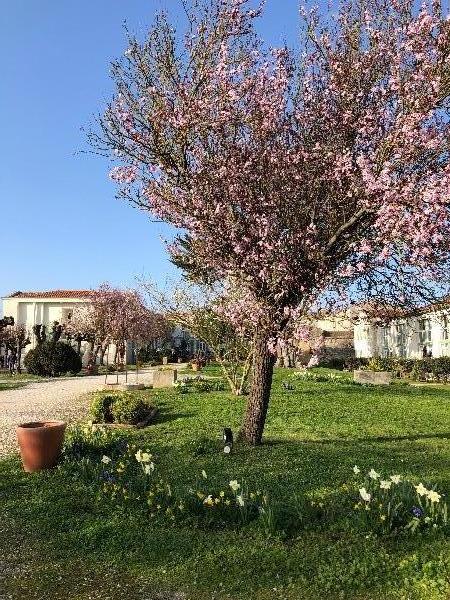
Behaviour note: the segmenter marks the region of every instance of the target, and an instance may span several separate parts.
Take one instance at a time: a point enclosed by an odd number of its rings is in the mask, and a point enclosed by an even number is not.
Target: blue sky
[[[115,188],[108,178],[108,165],[100,158],[81,152],[88,149],[81,128],[88,126],[113,92],[108,70],[110,62],[125,51],[124,20],[134,33],[143,36],[155,13],[162,8],[169,10],[176,24],[182,25],[182,13],[177,0],[85,0],[69,1],[47,0],[15,0],[2,3],[0,49],[1,73],[0,112],[1,150],[0,171],[0,196],[2,227],[0,242],[1,269],[0,297],[16,290],[38,290],[62,288],[91,288],[106,280],[119,285],[132,285],[137,274],[147,273],[157,280],[174,271],[167,258],[162,238],[170,236],[170,228],[150,222],[147,215],[114,198]],[[293,43],[298,32],[297,0],[268,0],[265,17],[260,24],[260,33],[273,46],[285,41]]]

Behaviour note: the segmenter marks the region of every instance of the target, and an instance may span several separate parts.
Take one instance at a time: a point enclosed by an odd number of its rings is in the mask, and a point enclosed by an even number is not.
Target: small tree
[[[286,48],[267,50],[255,34],[254,23],[262,10],[252,8],[249,0],[205,0],[188,9],[189,29],[182,44],[164,16],[159,16],[144,42],[131,38],[125,58],[111,68],[117,92],[100,121],[100,134],[90,136],[94,147],[121,162],[109,174],[120,186],[120,194],[157,217],[187,232],[192,240],[190,262],[199,269],[207,269],[217,281],[231,276],[244,292],[251,295],[260,316],[256,330],[251,392],[242,429],[243,437],[254,445],[261,441],[269,400],[274,363],[273,342],[297,315],[305,314],[312,305],[334,297],[341,304],[367,298],[409,306],[422,304],[448,291],[450,237],[448,192],[450,181],[450,80],[448,62],[450,51],[450,23],[435,0],[418,8],[413,0],[341,0],[336,11],[322,17],[317,10],[303,12],[302,52],[297,54]]]
[[[16,364],[18,373],[21,373],[22,352],[31,342],[30,337],[25,325],[11,325],[4,328],[1,333],[1,339],[5,347],[5,356],[12,355],[12,364]]]
[[[251,341],[253,332],[248,320],[241,310],[238,325],[233,323],[228,317],[231,311],[233,316],[237,313],[232,292],[224,293],[223,288],[220,293],[211,286],[199,286],[193,283],[180,284],[165,292],[149,282],[144,282],[143,287],[147,292],[150,299],[174,326],[179,326],[190,333],[196,338],[206,343],[214,355],[233,394],[242,395],[245,391],[252,360],[253,351]],[[233,304],[233,311],[229,310]]]

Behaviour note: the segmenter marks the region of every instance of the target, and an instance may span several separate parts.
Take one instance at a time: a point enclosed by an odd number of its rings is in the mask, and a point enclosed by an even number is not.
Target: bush
[[[91,403],[90,409],[90,413],[94,421],[98,423],[109,423],[113,422],[112,406],[118,395],[112,394],[100,394],[95,395]]]
[[[86,425],[76,424],[71,426],[67,431],[65,437],[63,456],[66,461],[74,461],[78,463],[83,460],[92,460],[99,461],[105,453],[109,455],[114,454],[122,455],[126,448],[127,441],[123,432],[119,431],[113,431],[110,429],[90,422]]]
[[[153,407],[145,398],[127,393],[125,393],[117,396],[114,400],[111,407],[112,416],[114,422],[119,423],[135,425],[144,421],[149,417]]]
[[[409,377],[415,380],[430,380],[446,382],[450,379],[450,357],[427,358],[421,359],[411,359],[391,357],[376,357],[369,360],[365,368],[374,371],[390,371],[397,374],[400,377]]]
[[[25,357],[24,364],[28,373],[35,375],[56,377],[66,373],[76,374],[81,370],[82,366],[81,358],[75,350],[67,343],[59,341],[55,343],[51,341],[47,341],[40,344],[35,348],[29,351]]]
[[[146,396],[130,392],[99,392],[94,395],[90,407],[90,414],[93,420],[97,423],[118,423],[135,425],[144,421],[149,417],[151,412],[154,408]]]

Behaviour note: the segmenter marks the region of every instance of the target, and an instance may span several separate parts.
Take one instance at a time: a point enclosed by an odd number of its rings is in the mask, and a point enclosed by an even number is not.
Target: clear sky
[[[2,234],[0,238],[0,297],[17,290],[72,289],[92,288],[105,281],[120,285],[132,285],[137,274],[147,273],[158,281],[174,270],[168,261],[162,238],[170,236],[170,228],[150,222],[147,214],[115,199],[115,188],[108,178],[108,165],[101,158],[81,152],[88,149],[82,129],[90,124],[112,93],[109,71],[110,61],[123,53],[126,47],[123,23],[139,36],[143,36],[156,11],[162,8],[169,10],[175,22],[182,26],[182,12],[176,0],[2,0],[0,22],[2,33],[0,37],[0,130],[1,134],[0,195]],[[294,43],[298,28],[297,9],[299,0],[268,0],[266,14],[260,25],[260,32],[269,44]]]

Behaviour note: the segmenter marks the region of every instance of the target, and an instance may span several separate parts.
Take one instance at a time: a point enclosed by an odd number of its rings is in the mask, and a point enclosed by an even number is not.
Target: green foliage
[[[449,596],[450,564],[449,539],[444,529],[419,529],[417,534],[381,535],[360,521],[355,505],[359,491],[349,475],[355,462],[365,474],[374,466],[384,473],[399,473],[416,482],[434,482],[441,493],[450,494],[448,430],[450,399],[449,388],[387,386],[378,388],[295,380],[295,390],[287,394],[280,385],[292,372],[287,369],[276,369],[264,444],[254,449],[236,444],[232,455],[223,455],[220,436],[224,425],[238,431],[246,400],[223,392],[182,396],[172,390],[150,391],[148,400],[161,407],[161,418],[150,430],[127,430],[127,439],[105,451],[99,446],[85,476],[76,478],[81,461],[64,461],[60,469],[31,476],[22,472],[18,458],[0,461],[0,563],[20,569],[20,578],[5,572],[1,591],[12,600],[45,598],[75,600],[94,594],[98,600],[141,600],[145,597],[173,598],[184,593],[192,600],[210,598],[240,600],[324,600],[442,600]],[[175,502],[187,496],[204,468],[208,476],[202,491],[217,495],[231,480],[246,481],[246,489],[267,493],[266,513],[242,526],[206,526],[206,521],[192,513],[184,517],[177,514]],[[151,507],[145,501],[123,497],[123,485],[115,500],[98,490],[114,476],[118,485],[125,481],[117,470],[127,449],[127,443],[152,452],[156,471],[147,476],[136,459],[129,467],[136,470],[130,482],[145,482],[161,507],[151,519]],[[112,459],[108,465],[102,462],[103,454]],[[175,520],[164,512],[171,507]],[[206,367],[208,375],[215,374],[214,368]]]
[[[93,420],[97,423],[117,423],[135,425],[144,421],[149,417],[154,407],[147,392],[98,392],[93,394],[90,409],[90,414]]]
[[[117,394],[113,393],[106,393],[100,392],[93,395],[90,407],[90,414],[94,422],[99,423],[112,423],[114,419],[111,408],[117,398]]]
[[[201,376],[197,376],[195,377],[184,377],[176,382],[174,386],[181,394],[199,392],[201,393],[206,392],[217,392],[226,390],[226,385],[222,379],[207,379]]]
[[[446,382],[450,379],[450,357],[444,357],[417,359],[410,359],[391,357],[375,357],[370,359],[363,368],[374,371],[389,371],[395,373],[401,377],[408,377],[417,380],[431,380]]]
[[[58,341],[55,343],[51,341],[44,341],[28,352],[24,360],[24,365],[28,373],[35,375],[56,377],[67,373],[76,374],[81,370],[82,366],[81,360],[78,354],[70,345],[65,342]]]
[[[119,453],[123,451],[124,436],[121,432],[115,431],[94,423],[89,423],[85,425],[78,424],[73,425],[67,429],[64,441],[64,446],[63,455],[65,460],[69,462],[74,461],[76,465],[82,461],[91,460],[98,461],[104,454]]]
[[[114,422],[135,425],[144,421],[149,417],[153,407],[149,402],[147,398],[142,396],[136,396],[134,393],[124,392],[121,394],[117,395],[111,407],[112,416]]]
[[[300,381],[307,381],[319,383],[348,384],[352,383],[349,375],[323,371],[318,369],[318,371],[306,369],[302,369],[302,370],[294,372],[292,375],[293,378]],[[284,389],[290,389],[285,386],[283,385]]]
[[[372,469],[357,485],[359,494],[354,509],[358,517],[357,520],[364,526],[371,529],[379,534],[389,534],[395,532],[408,532],[413,534],[423,530],[435,530],[439,528],[447,529],[448,523],[448,507],[442,495],[436,491],[434,487],[427,488],[421,483],[416,485],[402,475],[392,475],[384,477]],[[359,470],[355,465],[354,469]]]

